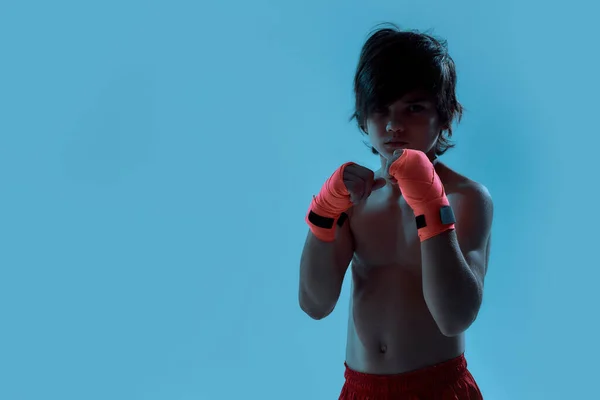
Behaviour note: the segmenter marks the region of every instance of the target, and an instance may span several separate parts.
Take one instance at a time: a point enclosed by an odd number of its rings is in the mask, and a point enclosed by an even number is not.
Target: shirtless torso
[[[349,317],[346,356],[346,362],[352,370],[373,374],[395,374],[414,370],[439,363],[458,356],[464,352],[464,334],[448,337],[442,334],[429,311],[423,295],[421,267],[421,246],[418,236],[413,212],[402,197],[397,186],[388,184],[383,188],[373,192],[365,201],[348,211],[349,223],[355,247],[351,265],[352,288]],[[453,171],[443,164],[437,162],[436,171],[444,184],[449,201],[453,209],[461,191],[480,185]],[[485,256],[489,258],[489,239]],[[381,170],[375,176],[381,176]]]

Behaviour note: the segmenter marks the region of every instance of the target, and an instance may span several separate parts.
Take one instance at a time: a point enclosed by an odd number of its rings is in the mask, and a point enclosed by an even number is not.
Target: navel
[[[381,354],[385,354],[387,351],[387,345],[386,345],[382,343],[380,345],[380,352]]]

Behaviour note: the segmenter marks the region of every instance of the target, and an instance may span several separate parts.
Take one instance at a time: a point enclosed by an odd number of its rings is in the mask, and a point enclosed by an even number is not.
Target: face
[[[368,117],[366,123],[366,129],[372,145],[385,160],[391,158],[395,150],[401,148],[407,148],[421,151],[433,157],[437,140],[444,128],[441,126],[433,97],[417,91],[409,93],[398,100],[385,109],[377,110]]]

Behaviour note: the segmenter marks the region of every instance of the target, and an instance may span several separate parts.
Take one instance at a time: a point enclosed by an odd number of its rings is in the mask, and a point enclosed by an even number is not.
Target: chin
[[[382,146],[382,151],[379,152],[386,158],[391,158],[393,155],[394,151],[399,150],[409,149],[418,150],[413,147],[409,144],[405,144],[401,145],[391,145],[393,146],[386,145]]]

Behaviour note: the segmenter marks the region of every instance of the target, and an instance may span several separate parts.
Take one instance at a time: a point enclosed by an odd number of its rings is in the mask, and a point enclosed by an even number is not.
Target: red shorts
[[[469,400],[483,400],[482,395],[473,377],[467,368],[467,364],[464,355],[455,358],[436,365],[405,373],[393,375],[376,375],[357,372],[352,370],[346,365],[345,378],[346,379],[339,400]]]

